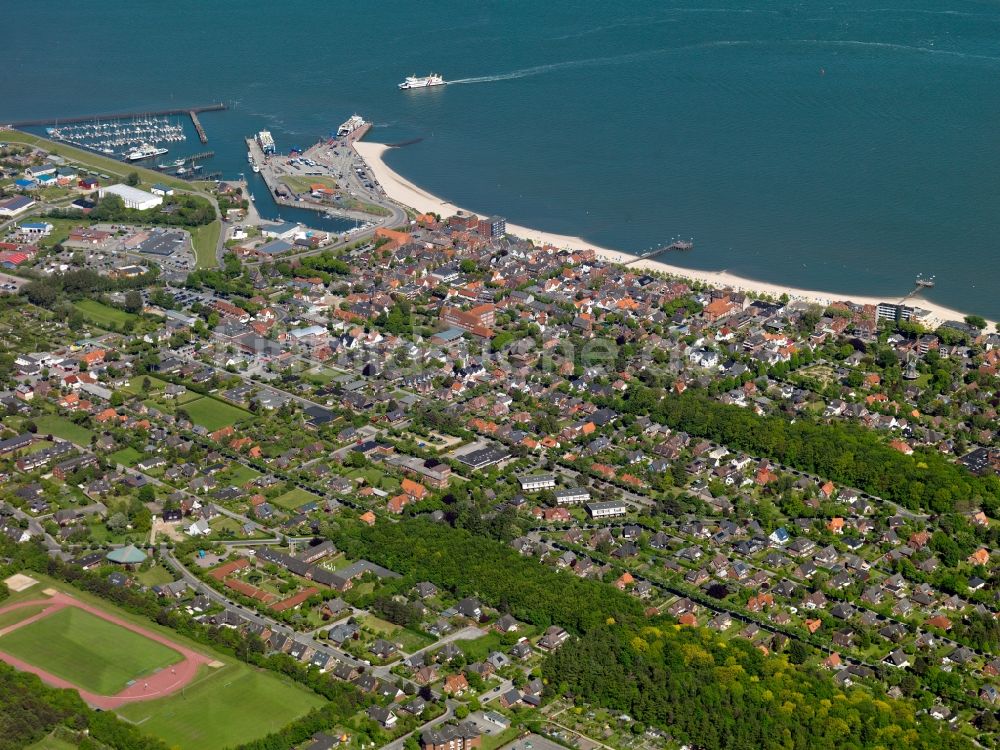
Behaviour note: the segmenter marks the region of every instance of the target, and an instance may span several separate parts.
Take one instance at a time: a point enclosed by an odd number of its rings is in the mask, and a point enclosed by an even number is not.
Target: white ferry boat
[[[432,73],[429,76],[423,77],[408,76],[403,83],[398,84],[398,88],[402,90],[415,89],[443,85],[447,83],[440,74]]]
[[[127,161],[135,161],[142,160],[162,155],[168,153],[168,149],[164,148],[158,148],[147,143],[143,143],[138,147],[126,154]]]
[[[339,126],[337,133],[338,138],[342,138],[348,136],[365,125],[366,121],[360,116],[356,114]]]
[[[274,139],[270,131],[263,130],[257,133],[256,140],[265,155],[270,154],[274,154],[276,150]]]

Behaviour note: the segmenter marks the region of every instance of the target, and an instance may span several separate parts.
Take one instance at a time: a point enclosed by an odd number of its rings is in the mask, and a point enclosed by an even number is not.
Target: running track
[[[48,616],[68,606],[73,606],[170,648],[183,656],[184,660],[149,676],[137,678],[135,682],[114,696],[99,695],[83,689],[66,680],[8,654],[0,650],[0,659],[19,670],[36,674],[46,683],[55,687],[75,689],[87,703],[96,708],[111,710],[128,703],[148,700],[169,695],[178,691],[194,679],[200,666],[212,662],[210,658],[183,646],[154,631],[143,628],[62,592],[57,592],[48,599],[38,599],[16,603],[0,609],[0,614],[17,609],[41,604],[46,606],[44,610],[0,631],[0,646],[4,634]]]

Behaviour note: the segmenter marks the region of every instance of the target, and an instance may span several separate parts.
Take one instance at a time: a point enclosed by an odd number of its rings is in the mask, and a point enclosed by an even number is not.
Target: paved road
[[[170,565],[195,590],[205,595],[213,601],[237,613],[250,622],[267,627],[315,650],[356,668],[367,669],[367,664],[348,653],[330,646],[327,642],[317,640],[310,634],[299,633],[271,618],[235,602],[202,581],[189,571],[175,556],[171,550],[161,547],[161,553]]]
[[[420,733],[425,730],[448,721],[454,714],[454,709],[459,704],[449,699],[446,702],[446,710],[442,715],[420,726],[416,729],[383,746],[380,750],[402,750],[407,739],[412,735]]]

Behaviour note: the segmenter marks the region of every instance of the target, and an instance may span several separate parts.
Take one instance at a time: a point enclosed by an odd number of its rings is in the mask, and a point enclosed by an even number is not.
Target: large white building
[[[573,505],[590,502],[591,496],[589,490],[582,488],[567,488],[555,491],[555,498],[557,505],[563,506],[566,505]]]
[[[117,184],[106,187],[101,187],[98,192],[100,199],[112,194],[122,198],[126,208],[144,210],[155,208],[163,203],[163,197],[123,184]]]
[[[555,487],[555,476],[547,474],[539,474],[537,475],[532,475],[519,478],[519,481],[522,491],[531,492],[546,489],[551,489]]]
[[[608,501],[606,502],[596,502],[587,504],[586,509],[592,518],[605,518],[626,515],[627,511],[627,507],[624,502],[618,501]]]

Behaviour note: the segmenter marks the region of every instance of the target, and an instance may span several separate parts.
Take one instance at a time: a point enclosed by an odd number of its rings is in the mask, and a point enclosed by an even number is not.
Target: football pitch
[[[64,679],[84,689],[100,695],[112,695],[121,692],[129,683],[184,659],[179,652],[77,607],[65,607],[26,626],[15,630],[0,638],[0,650]]]
[[[225,667],[215,670],[204,668],[197,678],[183,690],[168,697],[122,706],[117,713],[140,726],[143,732],[158,736],[170,745],[185,749],[228,747],[255,739],[277,730],[325,702],[320,696],[291,681],[272,673],[255,669],[240,663],[228,662]]]

